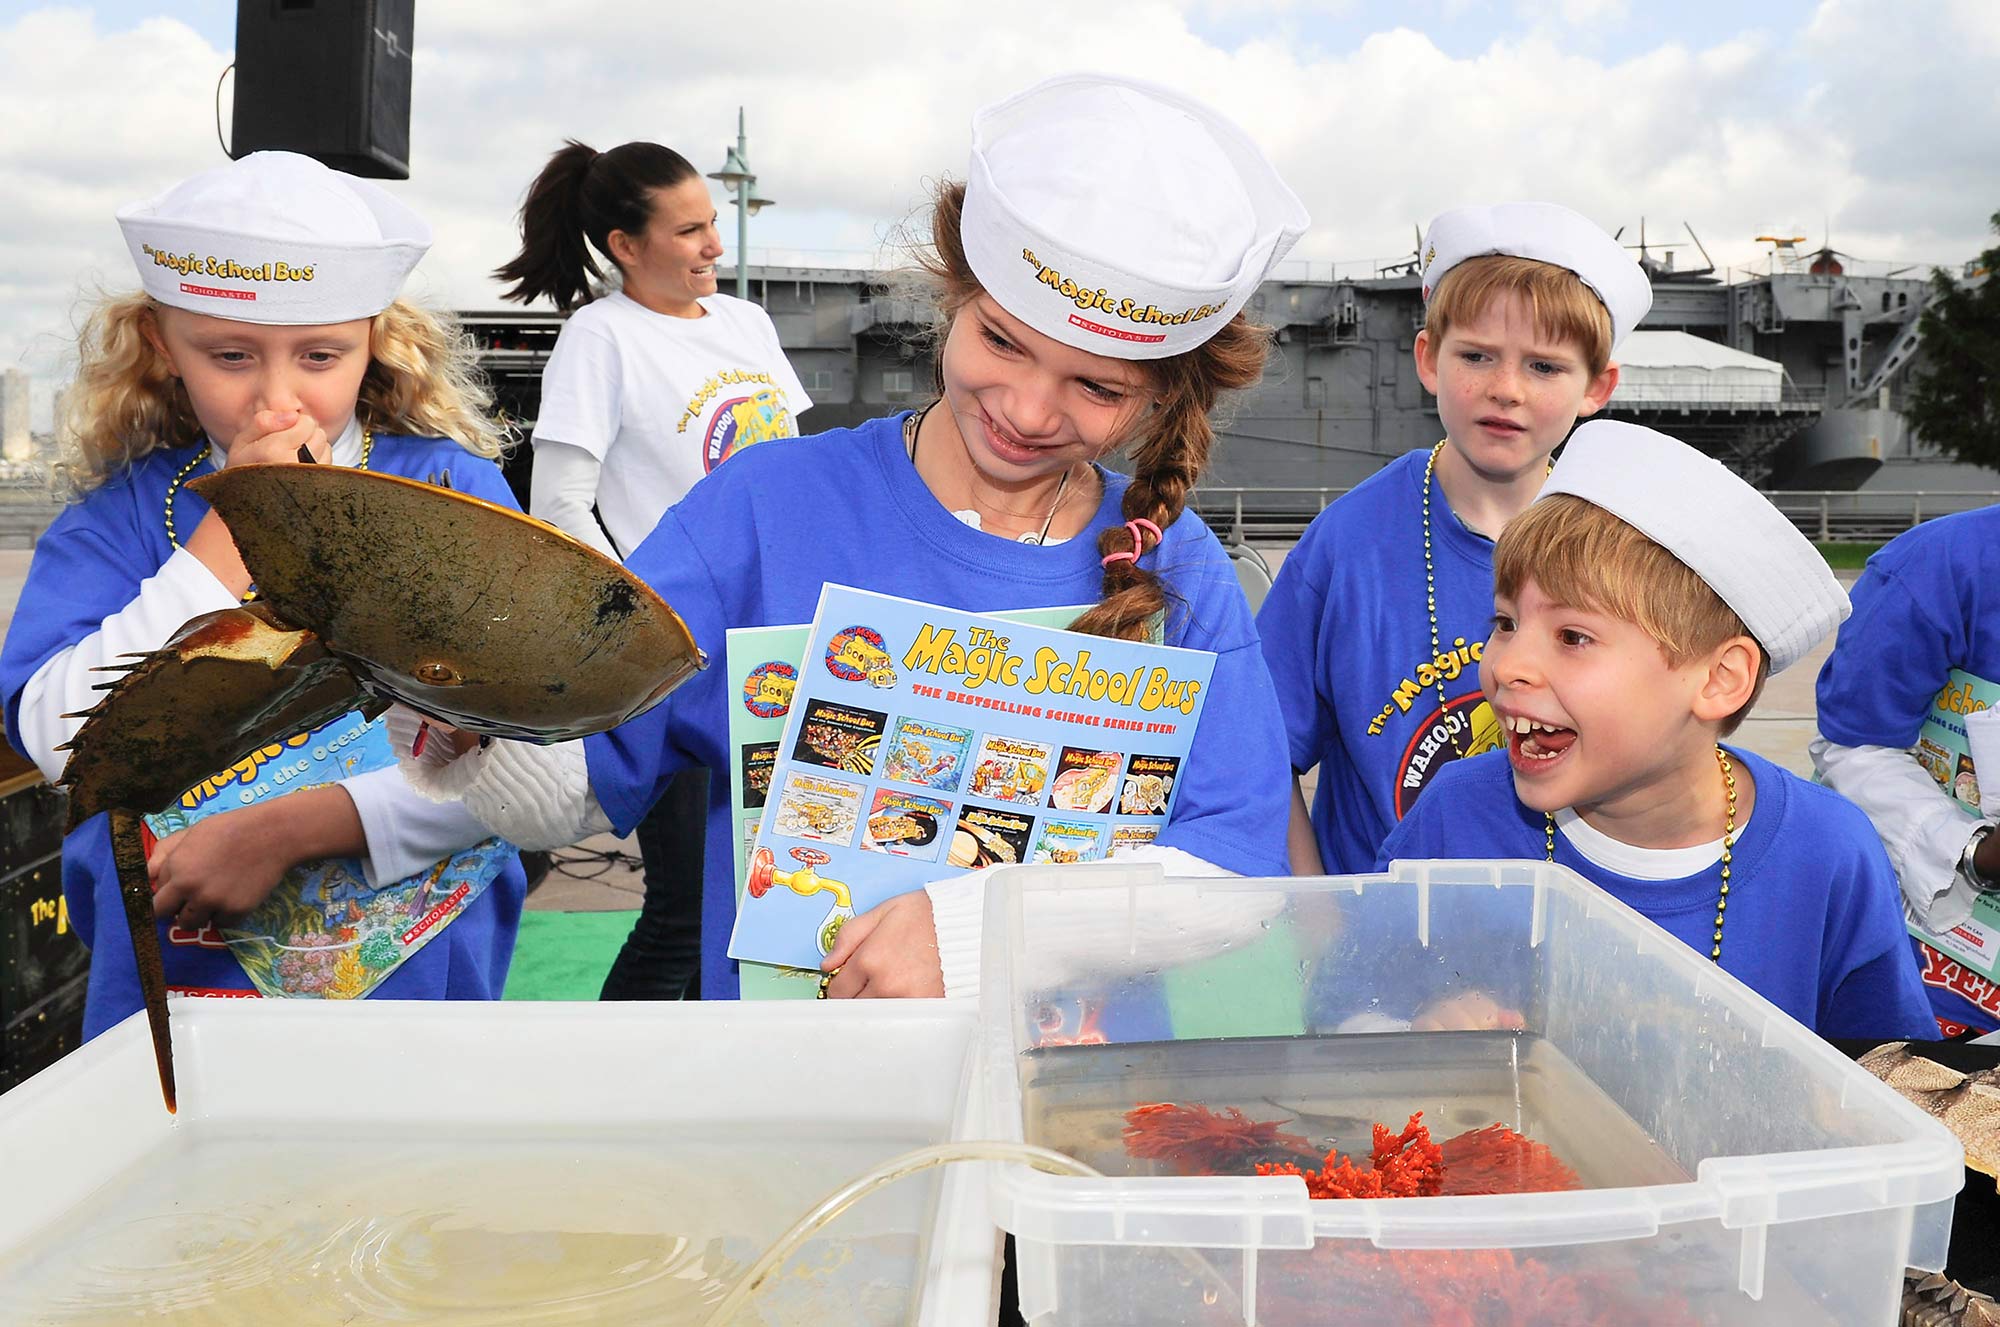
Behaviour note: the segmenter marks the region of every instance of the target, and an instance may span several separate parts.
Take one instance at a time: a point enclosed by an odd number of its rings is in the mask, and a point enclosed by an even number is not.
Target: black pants
[[[644,870],[644,894],[640,914],[608,974],[599,997],[603,1000],[671,1000],[700,998],[700,956],[705,832],[711,772],[704,768],[689,768],[676,775],[636,829]]]

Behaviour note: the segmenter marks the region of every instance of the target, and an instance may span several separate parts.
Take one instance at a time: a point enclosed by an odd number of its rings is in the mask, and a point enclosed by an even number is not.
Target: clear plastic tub
[[[831,1190],[892,1155],[953,1138],[969,1105],[966,1072],[975,1011],[945,1001],[659,1004],[176,1001],[172,1009],[181,1113],[164,1112],[143,1015],[136,1015],[0,1098],[0,1318],[8,1322],[200,1322],[701,1323],[721,1293],[776,1235]],[[979,1172],[962,1166],[919,1175],[871,1197],[815,1237],[738,1319],[742,1323],[956,1324],[991,1320],[997,1236],[974,1200],[972,1221],[951,1195]]]
[[[1541,1323],[1883,1324],[1897,1319],[1903,1267],[1942,1268],[1963,1155],[1951,1133],[1713,964],[1565,868],[1537,862],[1401,862],[1386,876],[1275,880],[1165,880],[1157,866],[1023,867],[996,874],[985,921],[980,1036],[988,1134],[1074,1149],[1102,1169],[1121,1161],[1116,1109],[1158,1100],[1228,1106],[1340,1143],[1365,1168],[1369,1147],[1352,1122],[1372,1116],[1397,1129],[1411,1109],[1449,1126],[1494,1119],[1555,1145],[1582,1177],[1576,1191],[1315,1202],[1297,1177],[1182,1177],[1142,1162],[1107,1180],[1065,1179],[998,1164],[989,1171],[993,1219],[1016,1237],[1021,1306],[1031,1324]],[[1523,1014],[1520,1034],[1397,1032],[1416,1005],[1479,990]],[[1350,1119],[1312,1113],[1319,1098],[1344,1102]]]

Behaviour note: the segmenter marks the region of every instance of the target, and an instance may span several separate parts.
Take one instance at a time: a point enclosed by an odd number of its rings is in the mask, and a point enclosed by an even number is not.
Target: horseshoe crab
[[[484,735],[551,743],[605,730],[650,708],[707,663],[678,614],[626,568],[544,523],[445,487],[385,474],[319,465],[263,464],[224,469],[189,483],[226,521],[259,592],[254,602],[190,619],[165,646],[125,663],[70,744],[65,776],[72,828],[100,811],[109,812],[114,860],[136,955],[166,1104],[175,1109],[171,1037],[141,819],[259,748],[357,709],[371,719],[396,700],[438,721]]]

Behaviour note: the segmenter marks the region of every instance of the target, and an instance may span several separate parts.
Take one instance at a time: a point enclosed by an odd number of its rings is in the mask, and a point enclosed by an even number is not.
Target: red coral
[[[1328,1151],[1316,1169],[1305,1169],[1316,1157],[1307,1139],[1281,1130],[1279,1121],[1256,1121],[1232,1106],[1219,1113],[1199,1105],[1150,1102],[1126,1112],[1125,1148],[1134,1158],[1167,1161],[1182,1175],[1244,1174],[1252,1168],[1260,1176],[1295,1175],[1304,1179],[1312,1199],[1482,1195],[1573,1190],[1580,1187],[1578,1176],[1547,1147],[1497,1123],[1456,1136],[1440,1147],[1432,1142],[1419,1110],[1397,1134],[1378,1122],[1375,1126],[1369,1167],[1363,1170],[1336,1150]]]
[[[1307,1253],[1273,1255],[1260,1291],[1260,1319],[1277,1327],[1302,1327],[1327,1321],[1329,1303],[1339,1303],[1342,1320],[1394,1327],[1687,1327],[1695,1321],[1685,1300],[1670,1291],[1634,1288],[1627,1267],[1581,1267],[1559,1271],[1549,1263],[1506,1250],[1385,1251],[1326,1240]],[[1313,1172],[1291,1161],[1259,1158],[1307,1154],[1307,1141],[1231,1107],[1220,1113],[1202,1107],[1153,1102],[1126,1113],[1125,1144],[1132,1156],[1170,1161],[1184,1174],[1238,1174],[1250,1162],[1258,1175],[1299,1175],[1314,1199],[1369,1198],[1560,1191],[1579,1188],[1578,1176],[1548,1148],[1498,1123],[1456,1136],[1440,1146],[1433,1144],[1418,1111],[1398,1134],[1377,1123],[1367,1170],[1333,1150]]]
[[[1567,1191],[1580,1187],[1578,1176],[1547,1147],[1497,1123],[1449,1139],[1442,1147],[1443,1183],[1438,1193],[1451,1196]]]
[[[1233,1106],[1219,1113],[1202,1106],[1149,1102],[1126,1112],[1123,1138],[1127,1152],[1136,1158],[1167,1161],[1182,1175],[1238,1174],[1274,1155],[1313,1156],[1308,1139],[1280,1130],[1281,1121],[1255,1121]]]
[[[1442,1151],[1432,1142],[1418,1112],[1411,1116],[1400,1134],[1393,1134],[1379,1122],[1373,1128],[1373,1148],[1370,1170],[1360,1170],[1336,1150],[1328,1153],[1319,1172],[1307,1172],[1290,1163],[1265,1163],[1257,1166],[1259,1176],[1296,1175],[1305,1180],[1310,1198],[1323,1199],[1431,1196],[1439,1192]]]

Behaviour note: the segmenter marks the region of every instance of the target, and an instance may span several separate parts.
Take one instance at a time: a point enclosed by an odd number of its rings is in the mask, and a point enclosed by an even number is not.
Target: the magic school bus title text
[[[1142,664],[1124,672],[1091,667],[1091,651],[1083,648],[1070,657],[1047,645],[1034,651],[1032,662],[1010,651],[1010,640],[984,628],[972,628],[962,644],[955,629],[924,624],[902,660],[903,668],[959,676],[968,691],[995,682],[1020,689],[1030,695],[1063,695],[1130,707],[1144,711],[1175,710],[1185,715],[1193,713],[1202,684],[1199,680],[1175,680],[1166,667]]]

